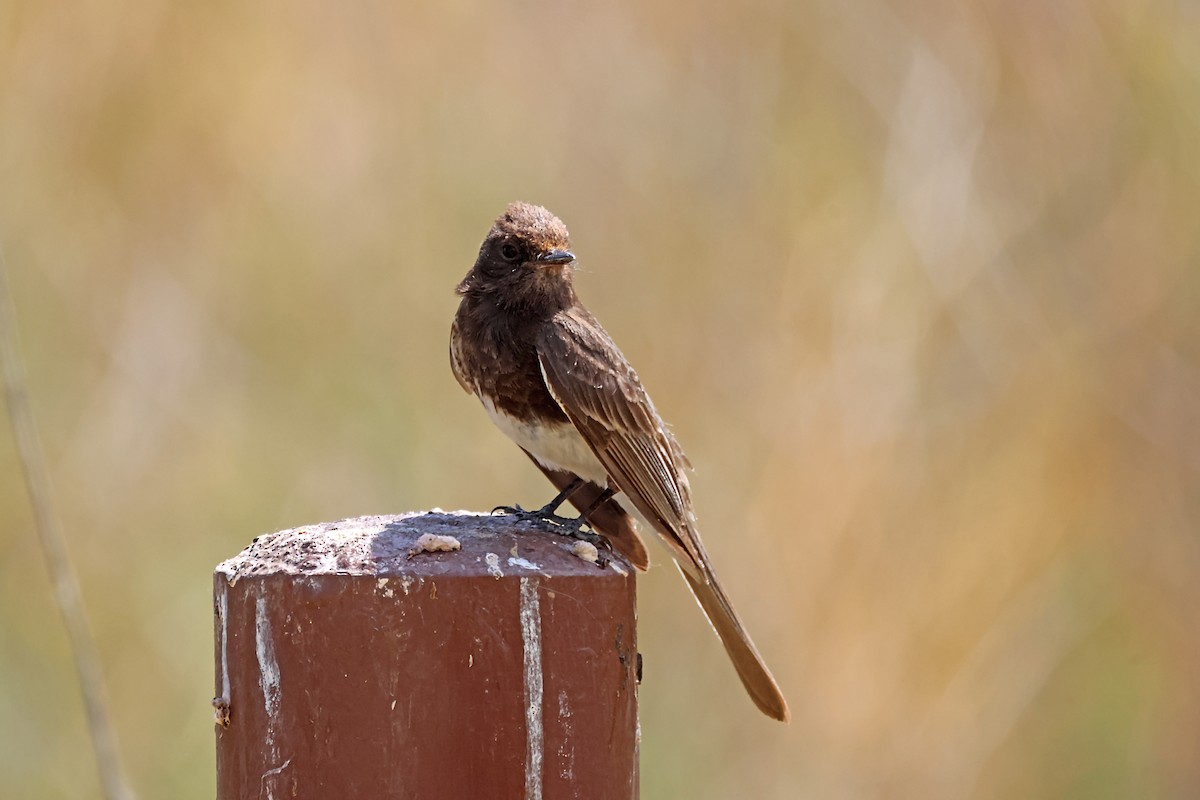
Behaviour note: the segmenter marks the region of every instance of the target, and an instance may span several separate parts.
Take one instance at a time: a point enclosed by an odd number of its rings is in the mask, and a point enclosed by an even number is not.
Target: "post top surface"
[[[604,550],[609,563],[603,568],[573,552],[574,541],[509,517],[462,511],[450,512],[436,510],[395,515],[367,516],[298,527],[256,537],[242,552],[218,565],[215,571],[232,583],[241,578],[275,574],[397,577],[460,576],[490,575],[496,578],[565,575],[624,577],[635,572],[620,556]]]

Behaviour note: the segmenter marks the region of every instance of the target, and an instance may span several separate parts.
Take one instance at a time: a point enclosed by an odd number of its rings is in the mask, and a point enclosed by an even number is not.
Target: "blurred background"
[[[0,236],[15,293],[35,407],[133,784],[143,798],[210,798],[214,792],[211,568],[265,531],[361,514],[544,503],[551,487],[453,381],[446,356],[454,293],[494,217],[514,198],[547,205],[571,227],[581,295],[627,353],[698,468],[692,482],[709,551],[793,705],[792,725],[771,724],[754,709],[664,554],[641,583],[643,798],[1132,798],[1200,796],[1200,183],[1200,6],[1189,2],[749,3],[382,3],[9,0],[0,7]],[[35,536],[10,434],[0,442],[0,765],[9,798],[81,798],[99,793],[71,661]]]

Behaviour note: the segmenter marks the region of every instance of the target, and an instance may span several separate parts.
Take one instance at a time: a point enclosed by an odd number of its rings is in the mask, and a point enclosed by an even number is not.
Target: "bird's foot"
[[[575,533],[579,533],[583,536],[597,536],[593,534],[581,533],[579,529],[583,523],[579,519],[564,517],[556,514],[554,506],[548,505],[536,510],[527,510],[518,505],[511,506],[498,506],[492,509],[492,514],[502,513],[509,516],[513,516],[524,522],[537,524],[541,527],[555,533],[562,535],[569,535],[576,538]]]
[[[523,522],[532,523],[543,529],[560,536],[590,543],[601,553],[609,547],[607,540],[592,530],[583,530],[586,523],[585,519],[562,517],[554,512],[554,507],[549,505],[536,510],[526,510],[517,505],[511,506],[498,506],[492,509],[492,514],[501,513],[515,517]]]
[[[559,535],[569,538],[590,543],[600,551],[609,547],[606,539],[590,529],[584,530],[586,520],[578,519],[565,519],[563,524],[553,532]]]
[[[568,526],[575,522],[574,519],[562,517],[554,513],[554,509],[548,506],[535,510],[527,510],[518,505],[508,506],[501,505],[492,509],[491,514],[502,513],[509,516],[517,517],[520,521],[532,523],[541,523],[541,527],[553,526],[557,528]]]

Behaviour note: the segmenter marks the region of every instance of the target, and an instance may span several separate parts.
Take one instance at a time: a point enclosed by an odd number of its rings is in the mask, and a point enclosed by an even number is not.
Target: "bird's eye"
[[[500,248],[500,254],[506,261],[513,262],[517,261],[520,257],[520,249],[514,244],[510,242],[504,242]]]

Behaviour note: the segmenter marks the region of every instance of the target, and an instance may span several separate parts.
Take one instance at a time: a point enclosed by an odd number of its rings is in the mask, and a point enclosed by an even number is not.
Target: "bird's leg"
[[[593,531],[583,531],[582,529],[591,514],[610,499],[616,493],[612,487],[607,487],[576,519],[566,521],[561,530],[555,532],[567,537],[589,542],[597,548],[610,548],[608,541]]]
[[[557,510],[584,482],[582,478],[576,477],[548,503],[538,510],[527,511],[518,505],[510,506],[498,506],[493,509],[492,513],[502,512],[509,515],[517,516],[523,519],[547,522],[556,525],[570,524],[574,521],[557,515]]]
[[[607,487],[578,517],[574,522],[574,527],[577,529],[586,524],[591,514],[613,497],[616,492],[612,487]]]
[[[523,521],[541,523],[552,532],[566,537],[588,542],[598,548],[608,548],[608,543],[604,538],[593,531],[582,530],[590,515],[612,497],[616,492],[612,487],[607,488],[575,519],[560,516],[556,513],[559,506],[584,484],[584,479],[576,477],[553,499],[539,510],[528,511],[518,506],[499,506],[493,509],[492,513],[502,512],[517,517]]]
[[[561,505],[565,501],[579,488],[583,485],[584,481],[581,477],[576,477],[565,487],[547,504],[538,511],[539,514],[550,516],[554,516]]]

